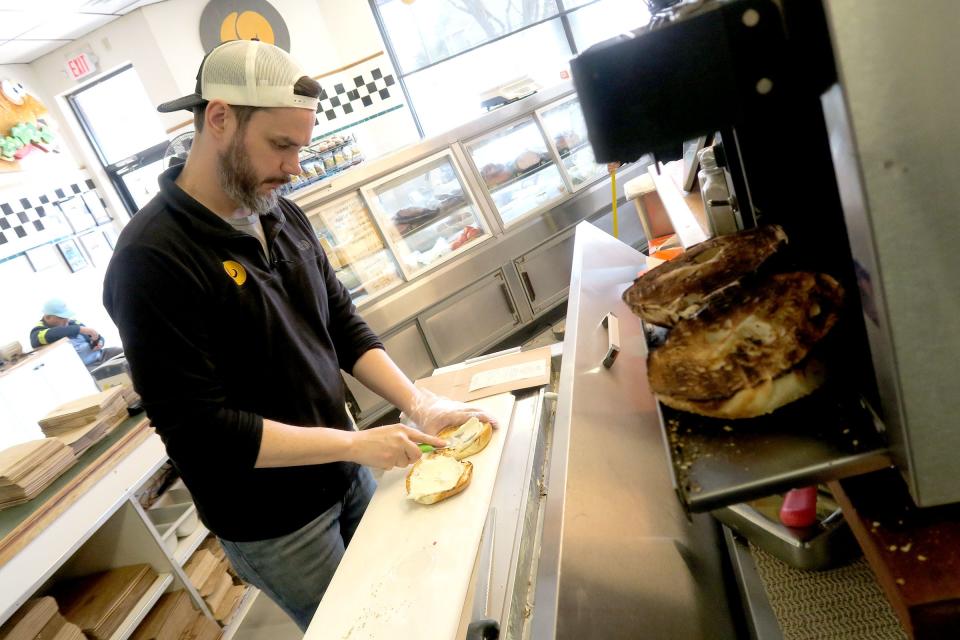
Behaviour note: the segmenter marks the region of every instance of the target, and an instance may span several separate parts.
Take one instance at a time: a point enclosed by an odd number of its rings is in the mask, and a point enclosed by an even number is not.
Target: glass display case
[[[287,196],[309,185],[333,176],[358,164],[365,159],[353,135],[339,135],[318,140],[301,150],[300,155],[301,174],[291,176],[291,182],[281,187],[280,194]]]
[[[466,143],[466,148],[478,172],[505,227],[525,217],[543,209],[566,196],[569,192],[561,174],[553,160],[538,123],[530,116]]]
[[[574,190],[586,185],[607,174],[606,166],[597,163],[587,137],[587,129],[578,101],[575,97],[544,109],[539,112],[545,130],[563,164],[564,169]]]
[[[320,243],[336,271],[337,278],[346,286],[355,302],[359,303],[389,289],[403,281],[395,259],[377,229],[366,205],[358,192],[354,192],[329,202],[310,212],[309,218]]]
[[[488,237],[488,227],[450,151],[445,150],[387,176],[361,189],[405,273],[409,277],[441,262]]]

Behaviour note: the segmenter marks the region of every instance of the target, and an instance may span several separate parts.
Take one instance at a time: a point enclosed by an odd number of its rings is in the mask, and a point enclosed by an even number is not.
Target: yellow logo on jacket
[[[247,274],[245,268],[240,263],[231,260],[223,261],[223,267],[230,278],[234,280],[237,286],[242,286],[245,282],[247,278]]]

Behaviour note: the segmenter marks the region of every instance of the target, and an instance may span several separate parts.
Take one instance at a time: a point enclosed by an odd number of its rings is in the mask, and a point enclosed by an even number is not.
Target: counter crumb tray
[[[827,386],[806,398],[788,405],[769,415],[746,420],[723,420],[704,417],[676,410],[659,404],[660,417],[675,488],[684,507],[691,512],[704,512],[801,487],[874,471],[892,465],[885,442],[875,425],[872,415],[857,396]]]

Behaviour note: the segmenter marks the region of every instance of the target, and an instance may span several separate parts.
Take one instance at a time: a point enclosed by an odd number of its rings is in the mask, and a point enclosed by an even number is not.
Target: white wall
[[[86,166],[101,192],[107,197],[110,210],[116,217],[123,210],[97,160],[82,134],[77,133],[77,124],[62,96],[84,85],[67,77],[64,60],[87,47],[99,58],[99,70],[104,72],[132,62],[143,80],[149,96],[158,102],[177,92],[178,88],[158,49],[152,33],[141,11],[136,11],[106,25],[77,41],[42,57],[28,65],[30,85],[58,123],[60,133],[76,151],[74,157]],[[23,256],[0,264],[0,299],[4,310],[0,314],[0,341],[19,340],[29,349],[29,330],[41,316],[40,309],[44,301],[51,297],[63,297],[78,314],[78,320],[101,331],[109,344],[119,345],[118,334],[101,304],[104,264],[93,265],[72,274],[64,262],[44,271],[35,273]],[[69,182],[64,175],[33,176],[32,180],[40,190],[52,183]],[[19,186],[22,190],[28,188],[24,181]]]
[[[117,332],[100,304],[103,265],[92,266],[72,274],[62,260],[55,267],[38,273],[34,272],[25,256],[0,263],[0,344],[18,340],[28,350],[30,328],[40,319],[42,302],[51,297],[64,297],[76,306],[81,321],[103,331],[107,340],[114,345],[118,344]],[[47,108],[57,124],[61,153],[56,156],[39,156],[36,162],[30,162],[32,154],[22,163],[24,171],[0,173],[0,201],[5,202],[14,198],[49,190],[52,177],[57,186],[84,179],[88,176],[78,167],[80,155],[69,128],[63,123],[54,94],[49,91],[48,84],[33,65],[0,65],[0,78],[11,78],[23,82],[28,91]]]
[[[392,66],[386,53],[386,48],[367,0],[315,0],[326,23],[331,45],[339,54],[342,66],[381,51],[385,52],[379,65],[396,76],[396,71]],[[403,108],[363,124],[354,131],[359,145],[368,158],[380,156],[420,140],[409,108]],[[400,92],[399,84],[394,87]]]
[[[199,35],[199,19],[206,2],[202,0],[168,0],[141,8],[28,65],[51,113],[63,126],[77,157],[90,169],[99,185],[106,182],[90,146],[66,125],[77,126],[61,96],[84,85],[69,78],[65,69],[65,60],[88,47],[99,58],[99,71],[107,71],[131,62],[142,81],[151,100],[157,104],[194,91],[197,68],[204,54]],[[283,16],[291,35],[291,53],[311,76],[321,74],[383,50],[384,46],[367,0],[273,0],[272,4]],[[375,126],[380,143],[369,145],[371,152],[383,152],[411,142],[409,128],[413,125],[408,113],[389,115],[390,125]],[[190,119],[189,113],[157,114],[166,130],[175,127]],[[389,66],[388,58],[383,57],[383,65]],[[118,201],[109,204],[120,206]]]
[[[68,107],[65,96],[96,79],[73,80],[66,72],[65,61],[80,51],[90,49],[98,59],[98,67],[101,74],[132,63],[152,101],[159,103],[178,93],[178,88],[141,9],[120,18],[92,32],[86,36],[35,61],[30,65],[46,95],[54,96],[54,104],[47,106],[61,125],[61,130],[68,130],[83,163],[106,198],[109,210],[123,223],[127,220],[126,211],[113,189],[94,152],[82,134],[79,124]],[[169,118],[171,124],[177,118]],[[158,112],[157,117],[164,121]]]
[[[132,62],[151,100],[156,104],[194,91],[196,71],[203,56],[198,24],[206,0],[167,0],[135,11],[100,28],[86,36],[27,65],[10,65],[7,69],[34,89],[60,126],[61,134],[73,152],[74,164],[85,165],[101,191],[106,193],[111,211],[125,221],[122,209],[63,97],[85,84],[71,79],[65,71],[65,60],[88,48],[99,58],[99,72],[106,72]],[[291,37],[291,53],[310,75],[320,75],[385,49],[367,0],[270,0],[286,21]],[[19,338],[26,345],[30,327],[39,319],[42,301],[53,296],[64,297],[77,310],[80,320],[100,330],[115,344],[117,333],[101,305],[102,265],[95,266],[70,274],[65,264],[36,274],[23,257],[0,264],[0,342]],[[417,140],[409,111],[405,108],[363,124],[357,136],[366,155],[371,158]],[[157,114],[166,130],[189,120],[189,113]],[[385,55],[378,63],[386,72],[391,66]],[[0,174],[0,190],[4,179]]]
[[[79,153],[70,132],[61,123],[53,95],[48,93],[33,67],[25,64],[0,65],[0,79],[9,78],[23,83],[28,92],[48,109],[57,126],[58,144],[62,153],[54,155],[49,154],[40,158],[28,156],[20,165],[24,170],[0,173],[0,202],[4,202],[14,197],[14,193],[7,194],[8,190],[32,189],[35,185],[42,189],[51,172],[60,173],[62,182],[68,182],[71,177],[81,165],[78,159]],[[67,172],[68,176],[63,176],[61,172]]]
[[[65,60],[88,47],[99,58],[99,72],[105,72],[131,62],[143,81],[151,100],[158,103],[168,99],[178,92],[179,88],[144,13],[144,9],[140,9],[103,26],[84,37],[37,60],[30,64],[47,94],[57,96],[73,91],[82,86],[90,80],[74,81],[66,74]],[[66,122],[66,113],[61,116]]]
[[[151,53],[162,61],[175,86],[156,98],[157,103],[194,92],[197,69],[204,55],[199,33],[200,16],[207,2],[195,0],[168,0],[157,4],[149,5],[136,12],[141,14],[152,35],[156,47]],[[272,4],[284,18],[291,36],[291,53],[311,76],[342,64],[338,52],[331,46],[324,19],[316,5],[298,0],[272,0]],[[166,128],[170,128],[190,119],[190,113],[162,114]],[[148,87],[154,83],[150,72],[140,71]],[[359,0],[349,0],[341,4],[348,5]]]
[[[338,53],[343,64],[366,56],[385,48],[370,7],[366,0],[315,0],[325,21],[332,45]]]
[[[26,350],[30,349],[29,336],[30,330],[42,316],[42,305],[48,298],[59,297],[65,300],[77,314],[77,320],[96,329],[104,335],[107,346],[120,346],[118,332],[102,305],[102,284],[105,265],[90,266],[72,274],[66,264],[62,262],[55,267],[35,274],[26,257],[21,256],[0,264],[0,345],[18,339]]]

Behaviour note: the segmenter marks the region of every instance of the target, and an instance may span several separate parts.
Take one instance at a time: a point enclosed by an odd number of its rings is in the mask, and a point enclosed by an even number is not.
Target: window
[[[636,0],[602,0],[587,4],[582,3],[583,9],[569,12],[569,19],[573,35],[579,50],[582,51],[597,43],[646,24],[650,17],[646,5]]]
[[[129,213],[133,214],[149,201],[158,190],[157,178],[163,169],[163,155],[168,145],[168,140],[154,106],[148,96],[139,77],[131,65],[127,65],[70,94],[67,99],[85,134]]]
[[[369,0],[422,136],[443,132],[483,114],[483,93],[527,76],[542,88],[558,83],[567,75],[570,58],[591,45],[625,31],[641,27],[649,21],[649,13],[639,0]]]
[[[425,66],[436,63],[497,38],[511,33],[557,14],[557,4],[551,0],[528,0],[514,3],[504,0],[377,0],[384,26],[393,39],[401,72],[409,73]]]

